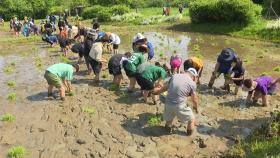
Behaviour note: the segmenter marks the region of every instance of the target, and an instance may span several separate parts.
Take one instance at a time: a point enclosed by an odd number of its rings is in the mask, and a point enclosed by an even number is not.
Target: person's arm
[[[243,75],[238,78],[230,78],[234,81],[240,81],[244,80],[244,75]]]
[[[168,85],[169,84],[165,83],[161,86],[155,87],[153,91],[151,92],[155,95],[158,95],[168,90]]]
[[[219,70],[220,64],[218,61],[215,66],[214,73],[215,73]]]
[[[248,96],[247,97],[246,102],[249,103],[253,100],[252,99],[253,92],[248,92]]]
[[[262,105],[264,106],[268,106],[267,95],[262,95]]]
[[[269,87],[270,87],[278,83],[279,81],[280,83],[280,78],[276,78],[278,79],[274,79],[270,84]]]
[[[199,104],[198,97],[196,93],[197,92],[193,92],[191,95],[192,100],[194,109],[195,109],[196,113],[200,112],[199,111],[198,108]]]

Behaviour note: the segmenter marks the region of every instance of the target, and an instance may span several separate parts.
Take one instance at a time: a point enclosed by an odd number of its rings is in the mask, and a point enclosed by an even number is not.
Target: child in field
[[[262,98],[262,105],[264,106],[268,106],[268,97],[266,96],[274,94],[277,88],[276,86],[278,82],[279,84],[280,82],[280,78],[273,79],[272,77],[266,76],[262,76],[254,80],[250,79],[245,79],[243,83],[243,89],[244,91],[248,91],[247,101],[249,104],[252,100],[254,102],[252,103],[257,103],[258,99]]]
[[[231,79],[235,85],[235,88],[234,95],[237,95],[240,87],[242,86],[244,79],[245,70],[243,66],[242,60],[238,58],[237,57],[237,61],[235,65],[232,70],[233,75],[234,74],[232,78],[231,76]]]
[[[200,58],[194,57],[192,57],[190,58],[184,62],[184,70],[186,71],[190,68],[195,68],[198,73],[197,85],[198,84],[200,84],[200,79],[202,74],[203,68],[203,62]]]
[[[182,63],[182,59],[177,55],[176,56],[176,52],[175,50],[174,55],[171,56],[170,60],[171,72],[172,74],[179,73],[180,73],[180,67]]]
[[[84,55],[84,44],[82,43],[77,43],[73,45],[71,49],[72,52],[74,53],[78,53],[79,55],[78,63],[81,63],[82,61],[82,59]]]

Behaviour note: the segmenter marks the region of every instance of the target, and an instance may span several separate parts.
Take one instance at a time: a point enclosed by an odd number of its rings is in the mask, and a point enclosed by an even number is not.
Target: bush
[[[121,5],[116,5],[112,7],[104,7],[99,5],[95,5],[95,6],[87,8],[83,11],[82,16],[85,19],[89,19],[96,18],[101,22],[109,21],[111,20],[111,16],[116,15],[122,15],[126,13],[130,12],[130,10],[127,6]]]
[[[114,5],[111,9],[111,13],[114,15],[122,15],[130,12],[130,8],[124,5]]]
[[[66,8],[62,6],[55,6],[51,8],[49,12],[53,14],[57,14],[58,15],[64,13]]]
[[[196,0],[191,2],[190,3],[190,14],[192,22],[196,23],[207,22],[211,22],[232,23],[237,23],[248,24],[251,22],[255,21],[261,14],[262,8],[258,5],[254,4],[251,0],[222,0],[224,1],[216,0],[210,0],[212,1],[204,0]]]

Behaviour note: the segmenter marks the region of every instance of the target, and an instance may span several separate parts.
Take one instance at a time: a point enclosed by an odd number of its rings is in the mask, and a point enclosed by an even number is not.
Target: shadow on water
[[[28,99],[26,100],[33,101],[39,101],[48,100],[52,100],[47,97],[48,95],[47,91],[44,92],[40,92],[36,94],[26,97]]]
[[[150,117],[155,115],[151,113],[144,113],[137,115],[137,117],[139,119],[134,118],[126,120],[123,124],[122,122],[122,127],[129,132],[133,134],[134,134],[146,137],[153,136],[157,137],[165,135],[167,135],[170,133],[162,126],[153,126],[151,127],[147,126],[147,123]]]

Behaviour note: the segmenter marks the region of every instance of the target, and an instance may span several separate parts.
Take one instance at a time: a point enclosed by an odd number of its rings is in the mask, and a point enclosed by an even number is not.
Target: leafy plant
[[[280,66],[278,66],[274,68],[274,71],[279,72],[280,72]]]
[[[36,57],[35,60],[35,64],[37,68],[42,69],[43,64],[42,63],[42,59],[40,57]]]
[[[15,87],[16,83],[14,80],[9,80],[9,82],[8,80],[6,84],[10,87]]]
[[[83,108],[82,106],[82,112],[87,113],[91,115],[94,115],[96,113],[96,109],[93,107],[88,106],[84,106]]]
[[[152,115],[154,116],[150,116],[148,120],[148,122],[147,122],[149,127],[157,126],[161,124],[161,115]]]
[[[108,72],[104,72],[102,75],[102,78],[106,78],[105,79],[109,77],[109,76]]]
[[[11,158],[23,158],[24,157],[26,153],[26,149],[22,146],[15,146],[17,147],[13,147],[8,150],[8,156]]]
[[[71,64],[73,62],[71,60],[66,57],[62,55],[60,55],[60,58],[61,62],[68,64]]]
[[[2,115],[0,119],[1,121],[12,122],[15,120],[15,116],[9,113],[4,113],[6,114]]]
[[[10,93],[9,92],[7,99],[10,101],[15,101],[16,99],[16,93],[14,92]]]
[[[3,73],[10,74],[15,70],[10,66],[6,66],[7,67],[4,67],[3,71],[5,72]]]

